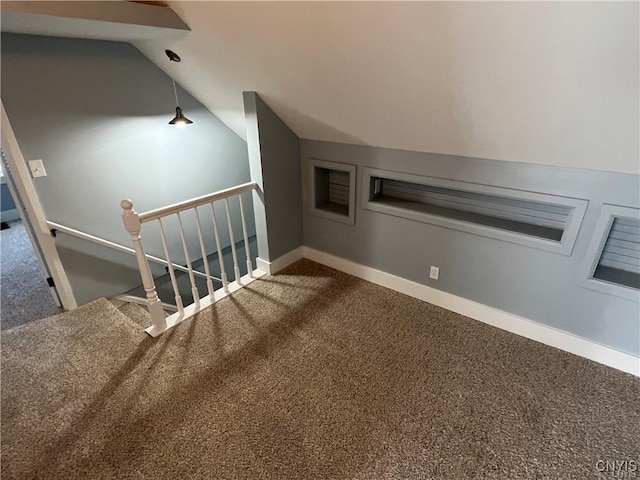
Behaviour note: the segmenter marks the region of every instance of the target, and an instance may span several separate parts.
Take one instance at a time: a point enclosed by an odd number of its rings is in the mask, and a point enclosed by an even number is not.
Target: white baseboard
[[[274,274],[291,264],[303,258],[303,251],[304,247],[300,246],[270,262],[258,257],[256,261],[258,269],[269,274]]]
[[[369,267],[308,247],[302,247],[302,256],[311,260],[396,291],[510,332],[634,375],[640,378],[640,358],[551,327],[448,293]]]
[[[256,259],[256,268],[266,273],[267,274],[271,274],[271,262],[269,262],[258,257]]]

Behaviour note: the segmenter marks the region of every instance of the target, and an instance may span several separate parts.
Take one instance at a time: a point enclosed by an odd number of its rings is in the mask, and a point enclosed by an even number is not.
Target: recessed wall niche
[[[351,225],[355,224],[355,200],[356,166],[352,165],[315,159],[310,159],[310,210],[312,214],[317,216]]]
[[[603,204],[583,266],[584,286],[607,293],[627,298],[636,302],[640,301],[640,209],[636,208],[609,204]]]
[[[465,182],[381,170],[365,167],[362,176],[362,208],[373,211],[448,228],[550,251],[570,256],[588,203],[587,200],[487,185],[474,184]]]

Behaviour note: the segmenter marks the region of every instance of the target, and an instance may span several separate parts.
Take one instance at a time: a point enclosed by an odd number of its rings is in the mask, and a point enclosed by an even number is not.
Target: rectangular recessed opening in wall
[[[355,165],[351,165],[314,159],[310,159],[310,199],[311,213],[328,219],[353,225],[355,217],[355,177],[356,169]]]
[[[618,205],[604,204],[589,247],[583,269],[584,286],[640,302],[640,209]]]
[[[640,220],[627,217],[615,217],[613,221],[597,266],[593,278],[640,290]]]
[[[533,192],[448,180],[366,168],[364,172],[363,195],[363,208],[436,225],[570,255],[588,202],[584,200]]]
[[[317,180],[316,189],[315,208],[343,215],[348,215],[349,207],[349,176],[348,172],[337,171],[323,168],[317,168],[315,175]]]

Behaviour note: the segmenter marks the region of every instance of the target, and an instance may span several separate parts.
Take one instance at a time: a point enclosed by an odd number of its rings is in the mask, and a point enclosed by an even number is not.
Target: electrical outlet
[[[439,276],[439,267],[435,266],[431,266],[430,269],[430,278],[436,280],[438,280]]]
[[[47,174],[42,160],[32,160],[28,162],[29,168],[31,172],[33,178],[42,177],[47,176]]]

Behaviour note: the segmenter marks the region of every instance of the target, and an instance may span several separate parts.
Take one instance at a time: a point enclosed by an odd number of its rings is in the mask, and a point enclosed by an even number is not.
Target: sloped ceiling
[[[177,81],[240,135],[245,138],[242,91],[255,90],[300,137],[305,138],[503,160],[640,173],[639,146],[640,65],[639,2],[240,2],[184,1],[166,2],[192,30],[187,34],[179,21],[164,33],[146,20],[131,19],[145,10],[143,18],[171,19],[172,11],[162,12],[164,2],[116,2],[2,2],[2,30],[7,31],[130,41],[169,74],[170,64],[163,51],[169,47],[181,55],[182,63],[173,65]],[[76,18],[86,10],[104,22]],[[24,15],[38,4],[37,16]],[[51,11],[69,20],[50,17]]]
[[[136,42],[137,47],[164,69],[169,69],[163,48],[173,48],[184,59],[174,70],[178,81],[240,135],[245,136],[241,91],[256,90],[276,112],[302,138],[515,161],[629,172],[639,172],[639,56],[638,3],[634,2],[443,2],[168,2],[193,31],[179,40]]]

